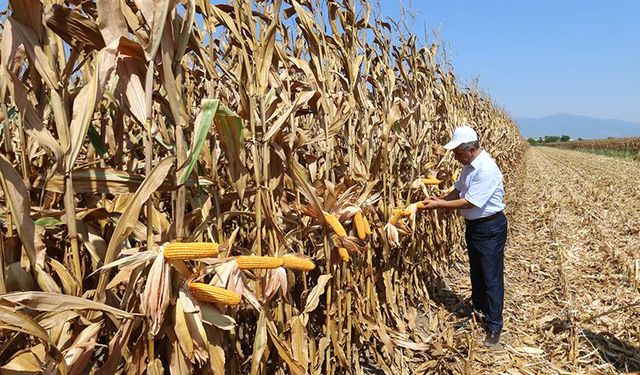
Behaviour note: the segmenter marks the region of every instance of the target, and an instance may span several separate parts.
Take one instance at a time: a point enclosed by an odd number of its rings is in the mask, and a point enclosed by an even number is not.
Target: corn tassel
[[[343,262],[347,263],[350,261],[350,257],[349,253],[347,249],[343,247],[339,247],[338,250],[339,255],[343,261]]]
[[[282,266],[283,262],[281,258],[270,256],[240,256],[235,259],[240,269],[250,270],[259,269],[274,269]]]
[[[332,214],[325,214],[324,217],[327,222],[331,227],[338,237],[345,237],[346,235],[346,231],[336,216]]]
[[[358,237],[363,241],[366,237],[366,228],[362,212],[361,211],[357,211],[354,217],[354,223]]]
[[[219,244],[211,242],[197,243],[185,243],[175,242],[167,245],[164,250],[164,257],[168,260],[186,260],[216,257],[219,253]]]
[[[308,271],[315,269],[315,264],[310,260],[306,258],[297,256],[292,254],[288,254],[281,257],[283,263],[283,267],[291,270]]]
[[[189,289],[193,297],[200,302],[216,303],[228,305],[238,305],[241,301],[241,295],[226,289],[202,283],[193,282],[189,284]]]

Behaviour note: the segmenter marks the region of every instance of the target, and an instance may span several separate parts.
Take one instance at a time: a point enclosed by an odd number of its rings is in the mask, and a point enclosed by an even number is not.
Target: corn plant
[[[2,326],[0,361],[5,369],[36,372],[227,373],[338,373],[375,368],[385,372],[410,369],[432,356],[433,341],[416,329],[416,315],[431,316],[431,336],[447,340],[448,334],[426,303],[431,280],[448,268],[461,246],[461,222],[452,214],[421,212],[412,225],[401,219],[397,241],[391,242],[383,228],[395,209],[451,187],[459,165],[442,148],[454,127],[466,121],[477,128],[483,145],[508,173],[520,158],[526,146],[510,117],[479,91],[461,87],[438,43],[420,42],[377,16],[368,1],[331,1],[321,4],[305,0],[239,1],[221,5],[199,0],[60,1],[46,0],[12,0],[2,15],[0,183],[2,220],[0,262],[0,319]],[[431,174],[441,181],[438,185],[414,185]],[[370,230],[359,234],[353,221],[365,219]],[[436,361],[431,371],[445,370],[448,362]]]

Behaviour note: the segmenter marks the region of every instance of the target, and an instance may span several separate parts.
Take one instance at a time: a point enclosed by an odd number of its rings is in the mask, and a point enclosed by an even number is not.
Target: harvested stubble
[[[589,154],[543,147],[531,147],[522,166],[507,185],[507,212],[510,230],[505,256],[505,319],[504,350],[495,351],[476,348],[470,355],[476,360],[467,362],[465,369],[468,373],[595,373],[604,374],[637,373],[640,369],[640,311],[639,306],[640,276],[635,265],[640,259],[640,237],[630,224],[640,222],[640,212],[635,204],[640,195],[635,179],[640,173],[640,163]],[[454,266],[449,273],[450,287],[440,300],[469,294],[469,274]],[[451,342],[456,351],[471,350],[468,341],[471,331],[462,329],[452,333]],[[462,320],[442,308],[445,316],[444,326],[451,326]],[[423,371],[432,372],[436,362],[424,363]]]
[[[392,209],[425,198],[410,185],[434,166],[451,175],[459,166],[441,147],[457,123],[474,123],[485,148],[495,156],[507,177],[526,147],[511,119],[482,94],[459,86],[441,48],[434,42],[423,48],[416,37],[401,34],[386,22],[372,17],[372,4],[328,1],[324,7],[298,0],[247,2],[214,5],[207,1],[83,1],[80,6],[34,0],[11,1],[8,16],[1,15],[3,52],[0,111],[5,119],[0,146],[4,247],[0,292],[43,290],[2,296],[18,321],[3,325],[3,334],[16,345],[2,345],[4,365],[13,365],[34,354],[40,363],[63,360],[59,349],[79,354],[64,359],[73,372],[135,372],[146,367],[154,371],[168,363],[175,372],[336,373],[374,369],[388,373],[408,371],[440,355],[448,334],[429,301],[430,283],[448,268],[452,255],[461,248],[461,223],[453,214],[419,214],[415,236],[402,237],[400,247],[391,246],[381,230]],[[149,270],[158,244],[173,240],[224,243],[230,258],[248,252],[264,257],[290,251],[323,260],[316,265],[309,260],[285,255],[282,266],[310,272],[284,276],[279,268],[255,279],[243,276],[229,258],[192,269],[193,277],[254,292],[233,318],[205,306],[196,314],[165,278],[177,277],[166,264]],[[337,218],[350,216],[338,207],[349,194],[357,195],[348,205],[365,208],[372,229],[366,242],[348,236]],[[140,310],[136,299],[147,285],[164,285],[160,290],[147,290],[147,310],[159,331],[153,336],[149,325],[129,322]],[[77,308],[31,316],[13,312],[23,305],[37,312],[64,299]],[[333,259],[336,239],[355,247],[348,268]],[[332,223],[335,235],[303,213],[341,212]],[[465,359],[437,361],[437,371],[450,371]],[[27,334],[42,341],[22,340],[16,327],[33,327]],[[282,301],[264,297],[276,289],[287,295]],[[431,322],[420,330],[416,322],[419,313]],[[44,329],[59,320],[64,333]],[[161,324],[167,315],[174,324]]]

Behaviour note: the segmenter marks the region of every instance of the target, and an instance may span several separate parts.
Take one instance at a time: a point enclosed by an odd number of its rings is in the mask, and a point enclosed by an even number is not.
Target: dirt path
[[[510,231],[505,260],[506,307],[503,349],[488,350],[481,347],[481,330],[472,325],[456,329],[454,342],[464,364],[465,371],[476,373],[623,373],[640,371],[640,305],[610,313],[613,309],[640,302],[640,163],[576,152],[545,148],[531,148],[527,153],[521,170],[507,187],[507,200]],[[457,325],[466,319],[461,312],[467,309],[470,296],[466,256],[458,267],[454,267],[446,278],[450,290],[440,292],[442,306],[448,309],[451,323]],[[455,305],[446,294],[458,297]]]

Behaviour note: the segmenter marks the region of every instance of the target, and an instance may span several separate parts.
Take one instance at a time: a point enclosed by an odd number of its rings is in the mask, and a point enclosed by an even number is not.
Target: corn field
[[[592,152],[600,152],[604,153],[611,152],[625,156],[626,156],[632,159],[640,160],[640,138],[615,138],[611,139],[587,140],[580,140],[568,142],[560,142],[548,144],[550,146],[570,150],[576,150]]]
[[[451,345],[451,330],[434,310],[428,294],[434,279],[450,266],[462,246],[462,224],[454,214],[416,211],[387,225],[394,212],[451,187],[460,165],[442,148],[455,126],[469,122],[479,131],[482,145],[497,159],[507,178],[527,147],[512,120],[484,94],[459,84],[438,42],[422,44],[392,21],[377,16],[369,2],[284,0],[214,4],[200,0],[67,1],[12,0],[2,15],[0,181],[2,185],[0,271],[0,366],[4,371],[63,373],[239,373],[268,374],[371,373],[455,371],[462,365],[441,349]]]

